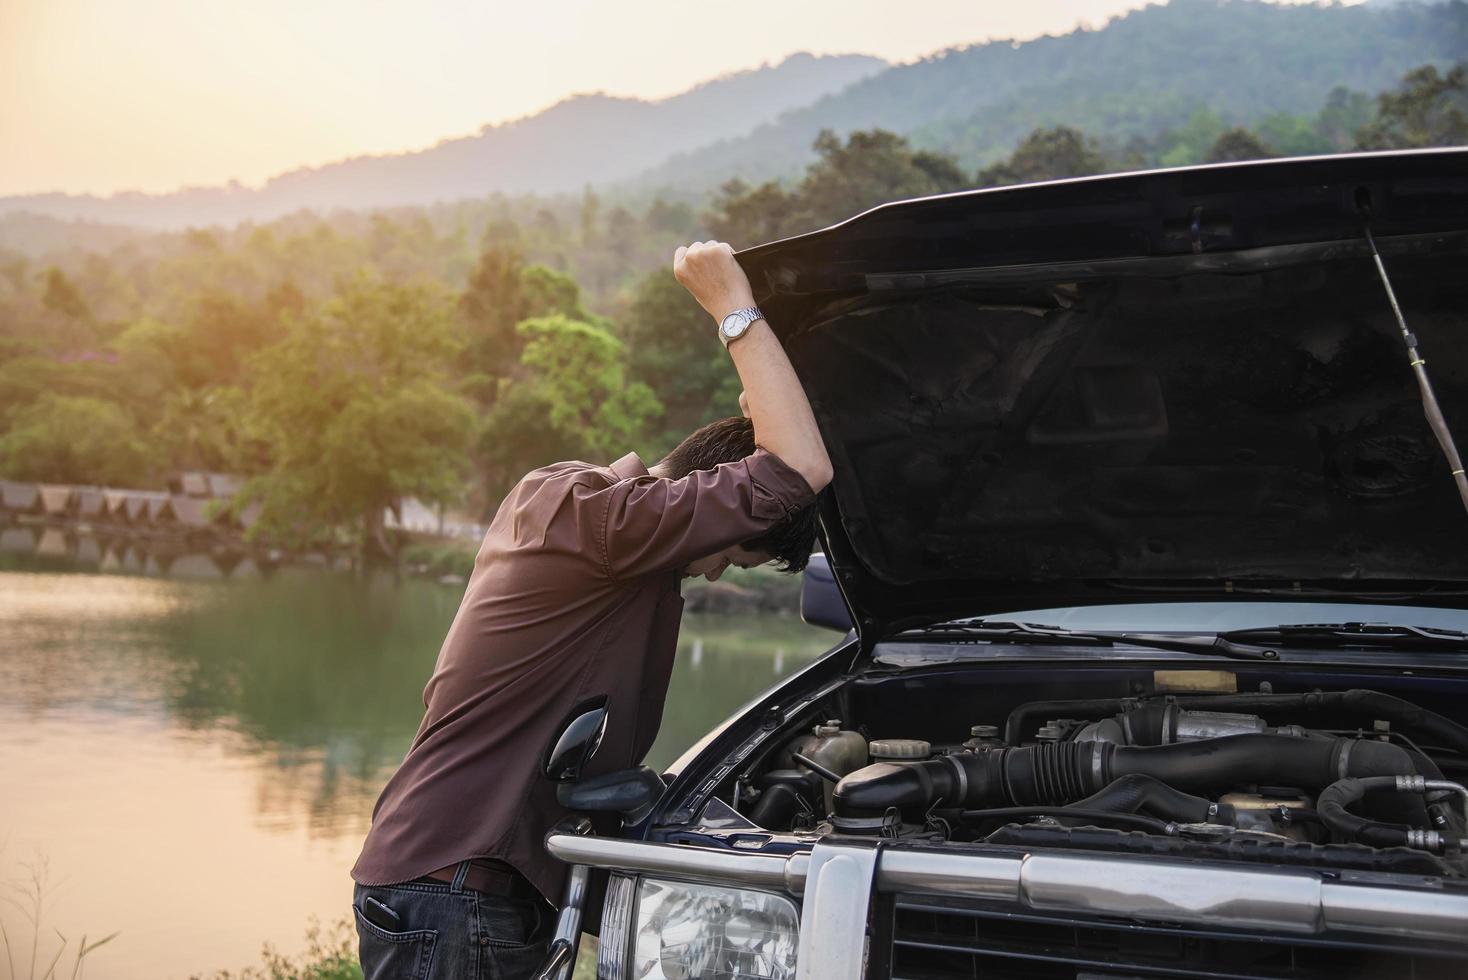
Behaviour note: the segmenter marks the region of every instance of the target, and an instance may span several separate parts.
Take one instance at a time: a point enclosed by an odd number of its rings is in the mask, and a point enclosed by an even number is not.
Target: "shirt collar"
[[[636,452],[631,452],[611,464],[609,468],[619,480],[624,480],[649,475],[649,471]]]

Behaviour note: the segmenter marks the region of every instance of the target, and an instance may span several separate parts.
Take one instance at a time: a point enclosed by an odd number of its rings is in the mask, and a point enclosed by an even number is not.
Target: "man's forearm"
[[[828,484],[832,476],[831,464],[807,398],[792,365],[769,325],[762,319],[751,325],[747,332],[728,348],[743,386],[757,445],[773,453],[798,471],[817,493]]]
[[[817,493],[831,481],[832,468],[808,401],[792,365],[768,324],[762,320],[754,322],[743,335],[730,343],[728,349],[741,379],[757,445],[776,455],[801,474]],[[674,274],[716,321],[738,309],[753,306],[753,294],[747,278],[733,257],[732,249],[725,243],[711,242],[678,248],[674,258]]]

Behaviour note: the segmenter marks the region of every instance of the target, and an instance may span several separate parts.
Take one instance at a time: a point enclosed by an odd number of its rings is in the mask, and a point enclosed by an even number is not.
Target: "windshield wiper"
[[[1220,634],[1232,642],[1249,645],[1339,649],[1438,650],[1468,653],[1468,633],[1454,630],[1396,624],[1346,622],[1330,624],[1298,624],[1235,630]]]
[[[1246,660],[1273,660],[1278,658],[1276,651],[1250,643],[1236,641],[1226,634],[1196,637],[1108,631],[1078,632],[1056,627],[1005,621],[971,620],[946,622],[904,631],[903,637],[956,637],[987,640],[998,643],[1093,646],[1111,647],[1120,644],[1194,654]]]
[[[1003,643],[1102,646],[1126,645],[1245,660],[1277,660],[1277,648],[1351,649],[1468,652],[1468,632],[1397,624],[1340,623],[1334,624],[1299,624],[1231,630],[1215,634],[1186,635],[1109,631],[1076,632],[1059,627],[1005,621],[961,620],[940,623],[906,631],[903,635],[929,637],[952,636]]]

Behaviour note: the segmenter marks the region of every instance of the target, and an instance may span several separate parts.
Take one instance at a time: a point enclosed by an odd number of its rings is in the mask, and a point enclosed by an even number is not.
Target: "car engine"
[[[919,738],[868,738],[862,728],[827,718],[787,741],[736,788],[736,803],[751,823],[770,830],[824,835],[860,835],[1231,858],[1356,869],[1461,876],[1468,872],[1468,790],[1456,779],[1468,762],[1468,727],[1402,698],[1372,689],[1294,693],[1158,694],[1118,698],[1031,701],[1014,705],[1005,718],[975,718],[966,740],[946,744]]]

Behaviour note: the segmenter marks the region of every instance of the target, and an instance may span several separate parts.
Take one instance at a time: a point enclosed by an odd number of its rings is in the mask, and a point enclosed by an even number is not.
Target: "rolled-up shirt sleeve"
[[[759,448],[751,456],[675,480],[645,476],[624,479],[581,500],[582,506],[591,508],[592,527],[599,527],[600,558],[607,576],[624,579],[673,569],[758,537],[792,511],[811,504],[815,497],[805,478],[775,455]],[[594,510],[602,508],[599,520]]]

